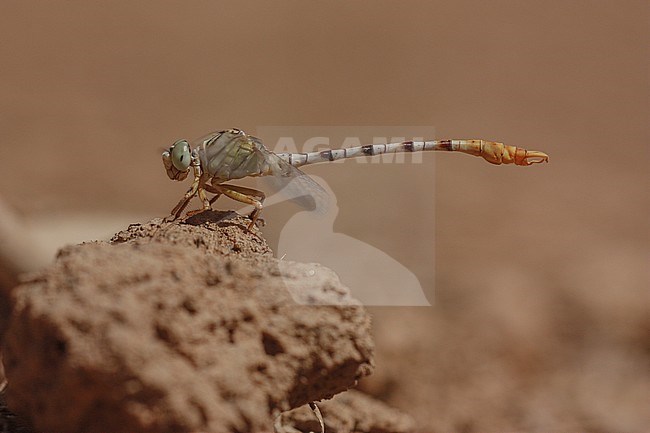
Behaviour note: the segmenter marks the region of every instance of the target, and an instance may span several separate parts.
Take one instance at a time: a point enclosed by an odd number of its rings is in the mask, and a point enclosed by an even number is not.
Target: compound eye
[[[191,162],[191,154],[189,144],[186,140],[179,140],[172,145],[170,149],[172,163],[175,168],[180,171],[185,171],[189,166]]]

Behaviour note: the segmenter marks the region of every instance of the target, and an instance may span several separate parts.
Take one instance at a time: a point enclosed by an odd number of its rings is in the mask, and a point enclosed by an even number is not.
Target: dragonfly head
[[[185,140],[178,140],[170,147],[168,151],[163,152],[162,157],[167,174],[170,179],[181,181],[187,177],[189,173],[189,168],[192,161],[192,155],[189,143]]]

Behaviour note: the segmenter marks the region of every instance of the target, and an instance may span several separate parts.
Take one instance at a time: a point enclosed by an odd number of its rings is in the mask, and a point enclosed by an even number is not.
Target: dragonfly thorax
[[[265,155],[269,153],[259,139],[249,135],[238,129],[231,129],[215,133],[198,143],[196,151],[200,160],[203,172],[211,177],[213,184],[235,179],[240,179],[246,177],[254,177],[267,175],[275,168]]]

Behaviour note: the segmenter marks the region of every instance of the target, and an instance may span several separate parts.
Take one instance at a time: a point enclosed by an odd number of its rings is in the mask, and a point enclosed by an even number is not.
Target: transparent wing
[[[281,193],[289,200],[308,210],[315,211],[321,214],[326,214],[330,203],[330,198],[327,192],[313,179],[308,175],[282,159],[276,154],[263,147],[257,149],[260,158],[263,158],[268,163],[270,176],[264,177],[260,179],[271,187],[270,188]]]
[[[190,144],[192,148],[196,148],[201,146],[204,142],[210,139],[216,135],[221,133],[224,131],[214,131],[200,137],[190,141]]]
[[[259,179],[268,186],[273,192],[278,192],[287,199],[294,202],[303,208],[325,214],[329,208],[330,198],[327,192],[314,180],[306,174],[267,149],[259,138],[245,134],[239,130],[225,130],[212,132],[190,142],[193,148],[199,148],[204,170],[213,175],[217,174],[225,180],[233,180],[251,176],[255,177],[264,176]],[[203,143],[217,135],[222,135],[223,142],[216,142],[206,149],[202,149]],[[252,149],[246,143],[253,144]],[[242,156],[237,155],[243,149]]]

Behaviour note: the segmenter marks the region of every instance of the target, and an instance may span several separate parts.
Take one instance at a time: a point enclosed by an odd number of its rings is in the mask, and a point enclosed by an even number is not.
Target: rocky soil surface
[[[316,264],[293,263],[275,259],[263,238],[244,230],[248,221],[230,212],[207,212],[173,224],[157,220],[133,225],[114,236],[111,242],[93,242],[63,249],[52,266],[29,277],[10,294],[8,328],[2,340],[7,379],[6,402],[11,411],[21,415],[21,422],[4,405],[0,420],[0,431],[113,432],[180,432],[184,431],[235,432],[271,431],[281,413],[343,393],[321,405],[327,432],[400,432],[412,430],[412,419],[358,392],[345,391],[373,371],[373,350],[369,316],[330,270]],[[288,430],[317,431],[318,421],[307,407],[281,415],[279,425]]]

